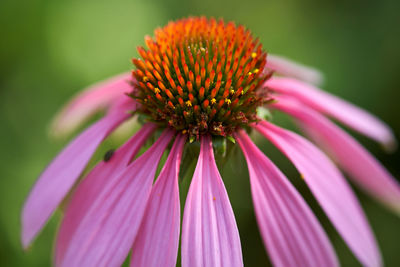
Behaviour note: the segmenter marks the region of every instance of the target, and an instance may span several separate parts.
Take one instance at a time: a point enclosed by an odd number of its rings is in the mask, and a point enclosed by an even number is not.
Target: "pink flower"
[[[400,186],[387,170],[354,139],[327,118],[331,117],[392,149],[396,141],[389,127],[369,113],[321,90],[308,83],[322,81],[318,72],[276,56],[267,56],[262,47],[243,26],[202,18],[189,18],[170,23],[162,29],[157,29],[154,38],[146,37],[147,50],[139,46],[138,51],[142,58],[132,60],[136,68],[131,74],[124,74],[83,91],[70,102],[56,118],[53,124],[53,133],[59,135],[69,133],[99,110],[106,110],[106,115],[76,137],[50,164],[41,175],[28,197],[22,212],[22,244],[28,247],[67,194],[73,191],[57,236],[54,261],[56,266],[120,266],[132,251],[131,266],[176,266],[180,232],[179,173],[184,152],[194,142],[200,145],[200,151],[183,212],[181,244],[182,266],[243,266],[240,238],[233,211],[222,179],[215,162],[213,146],[224,151],[224,146],[217,145],[228,141],[227,151],[237,142],[244,154],[249,170],[251,190],[257,220],[263,240],[274,266],[339,266],[338,260],[326,234],[305,201],[284,175],[253,143],[248,134],[254,129],[263,135],[290,159],[332,223],[359,261],[366,266],[381,266],[382,261],[378,247],[367,220],[355,195],[339,170],[319,148],[302,136],[284,129],[258,116],[256,111],[263,109],[276,110],[289,114],[307,135],[331,155],[342,169],[358,184],[374,197],[400,214]],[[140,130],[115,152],[109,152],[80,182],[78,179],[98,146],[117,127],[138,114],[146,121]],[[148,139],[154,135],[159,136],[154,144],[140,156],[135,157]],[[156,180],[155,175],[162,156],[167,149],[170,153]]]

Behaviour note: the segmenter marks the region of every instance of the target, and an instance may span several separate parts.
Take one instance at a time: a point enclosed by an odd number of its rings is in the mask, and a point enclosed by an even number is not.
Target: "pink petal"
[[[130,116],[129,114],[115,111],[100,120],[87,129],[77,137],[51,162],[38,179],[30,193],[25,203],[22,214],[22,242],[24,247],[27,248],[37,234],[77,180],[88,162],[98,146],[114,129]]]
[[[400,185],[390,173],[364,148],[353,138],[333,123],[318,113],[294,101],[286,100],[282,100],[272,106],[292,115],[300,121],[302,126],[311,136],[315,136],[318,142],[330,152],[342,168],[362,187],[374,196],[391,207],[400,214]]]
[[[290,159],[299,171],[305,181],[333,224],[361,263],[367,266],[381,266],[381,261],[380,254],[373,235],[366,218],[360,206],[356,197],[347,183],[341,174],[328,158],[317,148],[307,140],[296,134],[283,129],[264,121],[252,126],[273,143],[277,147]]]
[[[80,266],[120,266],[124,261],[129,252],[137,233],[145,211],[145,209],[158,163],[164,151],[174,134],[174,131],[167,129],[158,139],[156,143],[141,156],[133,162],[115,179],[105,185],[86,213],[70,240],[69,246],[66,251],[61,266],[69,267]]]
[[[153,188],[146,208],[146,212],[132,250],[131,266],[155,267],[164,266],[176,266],[178,251],[180,223],[180,207],[178,178],[183,148],[186,141],[186,136],[178,135],[171,150],[168,158]]]
[[[201,138],[201,149],[195,172],[190,186],[186,201],[183,220],[182,231],[182,267],[219,266],[243,266],[242,255],[239,235],[234,216],[225,187],[222,180],[215,163],[211,139],[208,135]]]
[[[275,266],[338,266],[338,262],[334,251],[325,233],[314,215],[300,195],[281,172],[255,145],[242,130],[236,137],[236,138],[246,158],[249,170],[253,200],[257,219],[262,235],[265,244],[269,252],[272,261]]]
[[[143,126],[130,140],[114,153],[109,161],[103,161],[98,164],[79,185],[73,195],[67,208],[62,222],[59,231],[56,244],[55,255],[55,262],[57,266],[61,265],[63,258],[72,238],[80,223],[84,218],[89,208],[95,201],[105,187],[109,184],[114,184],[119,177],[119,176],[127,167],[132,158],[139,152],[139,150],[156,128],[156,124],[148,123]]]
[[[323,82],[323,74],[319,71],[315,69],[296,62],[290,60],[284,57],[276,55],[268,54],[266,67],[277,72],[279,74],[299,79],[309,83],[318,85]]]
[[[106,108],[117,99],[125,94],[132,91],[132,86],[128,83],[132,78],[131,73],[124,73],[91,86],[78,93],[59,113],[54,119],[51,126],[51,133],[56,136],[61,136],[68,135],[98,111]]]
[[[265,83],[265,85],[272,90],[282,94],[292,96],[312,108],[335,118],[348,126],[361,133],[379,142],[388,149],[392,148],[396,146],[396,141],[390,128],[383,122],[368,112],[346,101],[312,86],[293,79],[285,78],[272,78]]]

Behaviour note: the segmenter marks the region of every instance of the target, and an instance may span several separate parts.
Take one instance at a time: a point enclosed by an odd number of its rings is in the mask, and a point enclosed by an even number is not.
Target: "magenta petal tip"
[[[42,228],[72,187],[77,180],[100,143],[119,125],[131,115],[116,111],[100,120],[88,128],[72,141],[48,166],[43,172],[33,187],[24,205],[22,213],[22,240],[24,247],[27,247],[37,234]]]
[[[101,82],[95,84],[83,90],[73,97],[54,118],[50,126],[49,132],[51,136],[57,138],[66,136],[73,132],[73,131],[97,112],[108,107],[118,99],[124,96],[124,94],[132,91],[132,86],[128,83],[132,78],[130,71],[113,77]]]
[[[308,84],[291,78],[271,78],[264,84],[273,91],[284,97],[292,97],[313,109],[336,119],[342,123],[364,135],[380,143],[387,150],[393,150],[396,146],[396,139],[391,128],[384,122],[369,112],[351,103]]]

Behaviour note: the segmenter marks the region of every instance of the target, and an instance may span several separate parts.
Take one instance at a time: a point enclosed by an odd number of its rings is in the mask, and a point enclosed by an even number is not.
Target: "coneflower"
[[[312,143],[299,135],[279,127],[261,116],[259,111],[277,110],[289,114],[308,135],[332,155],[342,169],[368,192],[400,213],[400,191],[398,183],[385,168],[354,139],[326,117],[331,117],[390,148],[394,146],[395,140],[389,127],[367,112],[321,90],[310,84],[320,80],[318,72],[276,56],[267,55],[262,46],[245,27],[212,19],[192,17],[173,22],[155,31],[155,37],[145,37],[146,48],[138,47],[141,59],[133,59],[134,70],[85,90],[71,101],[56,118],[53,128],[57,134],[69,133],[96,112],[104,108],[107,114],[76,137],[53,161],[44,171],[30,193],[22,212],[22,243],[27,248],[61,202],[77,183],[66,209],[56,240],[54,262],[55,266],[120,266],[132,250],[131,266],[176,266],[180,233],[181,232],[181,266],[243,266],[240,240],[235,218],[226,189],[215,162],[214,149],[222,144],[229,150],[237,143],[242,150],[247,162],[256,217],[265,246],[274,266],[338,266],[338,260],[326,234],[305,201],[283,174],[256,146],[248,136],[254,129],[262,134],[291,160],[332,223],[359,261],[366,266],[382,266],[381,256],[371,229],[356,197],[341,173],[328,157]],[[143,127],[117,150],[108,152],[81,182],[77,181],[96,149],[115,128],[135,116],[142,117]],[[179,174],[184,151],[191,143],[200,144],[200,152],[186,200],[181,231],[180,227]],[[139,157],[135,158],[142,146],[156,131],[161,133],[153,145]],[[160,159],[172,141],[169,155],[159,175],[154,179]]]

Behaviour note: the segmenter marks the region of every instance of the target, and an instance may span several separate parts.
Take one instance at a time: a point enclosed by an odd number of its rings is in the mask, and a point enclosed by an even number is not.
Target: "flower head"
[[[266,60],[266,54],[258,40],[253,38],[250,31],[231,22],[226,24],[221,20],[201,18],[188,18],[169,23],[166,27],[155,30],[155,38],[146,37],[147,50],[139,46],[138,51],[143,60],[132,59],[137,69],[133,71],[135,91],[131,95],[142,105],[139,111],[164,126],[168,125],[184,133],[188,133],[190,137],[198,137],[208,133],[214,135],[227,136],[253,122],[257,121],[256,110],[268,100],[266,90],[260,90],[263,83],[270,75],[264,71]]]
[[[319,72],[276,56],[267,55],[258,41],[242,26],[211,19],[193,17],[172,22],[163,28],[155,30],[155,38],[145,37],[147,49],[137,48],[142,59],[132,59],[135,67],[131,74],[124,74],[88,89],[73,99],[56,118],[53,133],[69,132],[100,109],[107,109],[106,115],[76,137],[53,161],[41,175],[27,199],[22,214],[22,241],[25,248],[29,245],[64,198],[75,185],[58,233],[54,257],[56,266],[120,266],[132,250],[131,266],[175,266],[178,253],[180,230],[179,172],[183,164],[182,156],[189,142],[199,141],[200,147],[197,163],[187,196],[183,215],[181,244],[182,266],[243,266],[240,239],[235,218],[224,183],[215,162],[213,146],[217,139],[225,138],[237,143],[242,150],[248,166],[255,213],[263,240],[274,266],[338,266],[338,260],[326,234],[311,210],[301,196],[274,163],[251,141],[249,134],[254,130],[259,132],[289,158],[345,242],[363,265],[379,267],[382,263],[378,247],[368,223],[355,195],[336,166],[318,147],[300,135],[282,128],[257,114],[262,109],[281,111],[289,114],[308,136],[332,155],[340,167],[352,177],[362,188],[399,213],[400,209],[400,187],[390,173],[354,139],[326,117],[332,117],[388,147],[394,145],[395,140],[389,127],[369,113],[343,100],[324,92],[307,82],[321,80]],[[78,179],[98,146],[115,128],[136,115],[143,117],[144,124],[123,146],[109,153],[78,183]],[[140,156],[136,156],[143,145],[156,131],[160,132],[154,144]],[[154,179],[159,162],[165,150],[169,150],[169,155],[158,177]]]

